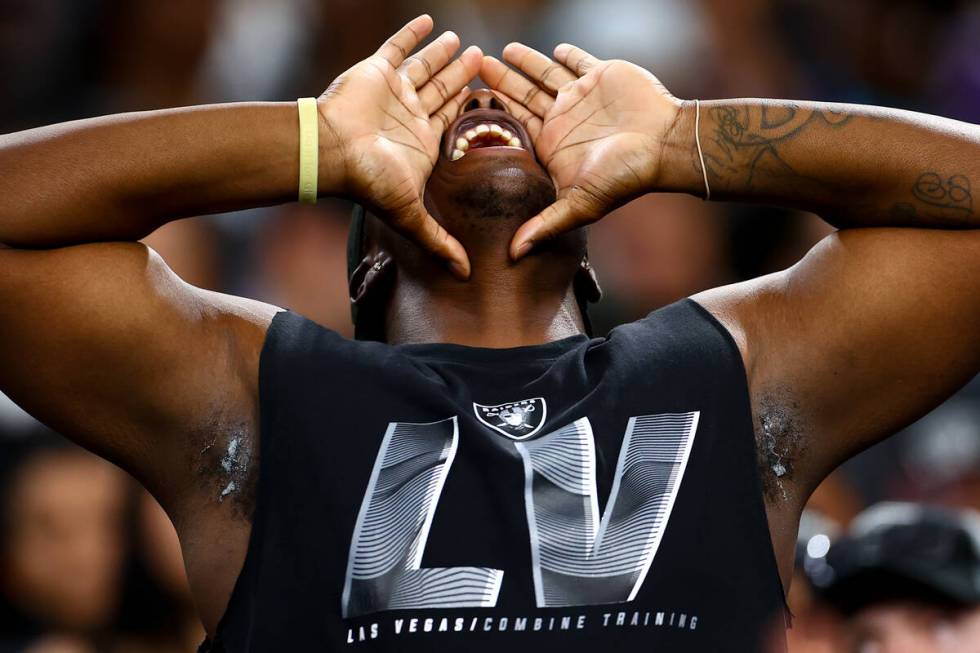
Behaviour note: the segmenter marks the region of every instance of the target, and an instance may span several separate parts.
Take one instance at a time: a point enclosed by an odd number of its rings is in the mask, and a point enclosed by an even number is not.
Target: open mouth
[[[454,131],[454,138],[449,158],[454,162],[476,150],[490,148],[513,148],[527,151],[526,136],[520,128],[510,120],[507,114],[495,111],[496,116],[491,117],[486,115],[463,120]]]

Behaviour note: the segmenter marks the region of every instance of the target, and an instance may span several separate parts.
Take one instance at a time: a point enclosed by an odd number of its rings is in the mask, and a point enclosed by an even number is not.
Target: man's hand
[[[446,32],[415,54],[408,56],[434,27],[431,17],[424,15],[413,20],[385,42],[375,54],[352,67],[337,78],[319,99],[322,148],[342,163],[333,179],[327,180],[327,190],[344,194],[364,202],[393,228],[447,262],[457,277],[466,278],[469,273],[469,262],[462,245],[431,217],[422,203],[424,186],[438,157],[440,139],[445,129],[455,116],[466,93],[465,88],[478,72],[482,57],[479,48],[471,47],[450,63],[451,58],[460,46],[459,38],[452,32]]]
[[[511,258],[518,259],[528,252],[535,243],[597,220],[619,205],[654,189],[661,174],[662,153],[681,105],[650,72],[623,60],[601,61],[577,47],[565,44],[555,47],[555,61],[520,43],[511,43],[504,51],[504,59],[522,71],[527,77],[521,76],[493,57],[484,57],[480,76],[492,88],[510,99],[509,108],[525,125],[533,139],[538,158],[546,166],[557,187],[558,201],[520,227],[511,243]]]

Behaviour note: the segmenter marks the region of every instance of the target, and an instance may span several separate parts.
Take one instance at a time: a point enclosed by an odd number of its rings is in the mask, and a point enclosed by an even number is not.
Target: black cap
[[[969,510],[958,510],[907,503],[882,503],[868,509],[855,519],[846,535],[832,544],[826,555],[826,568],[820,578],[808,574],[821,597],[845,614],[852,614],[868,606],[886,601],[907,600],[953,606],[980,605],[980,514]]]
[[[366,210],[362,205],[355,203],[353,207],[349,230],[347,248],[347,258],[348,280],[352,277],[355,270],[363,257],[364,233],[366,217]],[[601,293],[596,291],[593,285],[584,279],[582,275],[588,273],[588,263],[586,259],[574,282],[574,289],[587,335],[592,336],[592,328],[588,313],[588,304],[599,300]],[[357,305],[351,302],[351,315],[355,330],[355,339],[376,339],[377,334],[373,337],[364,324],[359,324]]]

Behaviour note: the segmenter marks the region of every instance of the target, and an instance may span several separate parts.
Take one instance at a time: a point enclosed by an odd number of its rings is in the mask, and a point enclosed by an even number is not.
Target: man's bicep
[[[823,240],[798,265],[769,279],[754,305],[754,315],[746,319],[752,351],[753,400],[758,420],[765,427],[767,405],[798,422],[802,463],[797,481],[807,491],[847,457],[890,435],[935,407],[980,370],[980,233],[906,229],[867,229],[839,232]]]
[[[211,412],[220,420],[232,405],[247,401],[250,365],[258,366],[241,355],[241,342],[250,338],[256,351],[260,347],[261,323],[252,329],[197,290],[181,282],[155,253],[139,243],[110,243],[43,251],[0,250],[0,321],[5,327],[0,343],[0,388],[35,416],[61,432],[140,475],[152,464],[173,469],[185,446],[178,440]]]

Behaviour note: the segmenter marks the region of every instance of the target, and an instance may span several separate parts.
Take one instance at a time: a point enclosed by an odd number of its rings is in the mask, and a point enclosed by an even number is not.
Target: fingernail
[[[533,245],[532,241],[529,240],[524,242],[516,248],[515,253],[515,260],[521,258],[530,251]]]
[[[460,278],[464,279],[468,278],[468,273],[465,267],[461,263],[457,261],[451,262],[449,267],[453,274]]]

